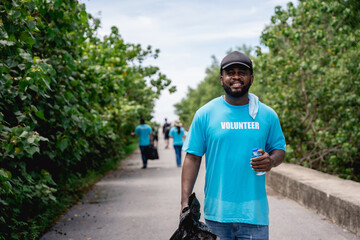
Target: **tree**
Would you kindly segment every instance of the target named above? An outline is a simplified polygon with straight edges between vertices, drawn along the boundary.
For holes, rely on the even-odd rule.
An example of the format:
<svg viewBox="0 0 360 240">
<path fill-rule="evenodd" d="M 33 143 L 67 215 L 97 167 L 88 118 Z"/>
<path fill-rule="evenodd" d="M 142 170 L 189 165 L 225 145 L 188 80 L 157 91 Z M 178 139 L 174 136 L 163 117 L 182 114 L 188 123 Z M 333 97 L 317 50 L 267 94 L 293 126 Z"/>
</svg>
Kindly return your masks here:
<svg viewBox="0 0 360 240">
<path fill-rule="evenodd" d="M 262 33 L 261 42 L 269 49 L 269 53 L 264 53 L 258 47 L 258 66 L 262 81 L 266 88 L 266 103 L 275 108 L 278 113 L 286 136 L 288 157 L 289 161 L 323 171 L 359 181 L 360 171 L 359 157 L 360 137 L 359 131 L 360 107 L 359 97 L 360 89 L 359 73 L 360 33 L 360 17 L 358 13 L 360 9 L 360 3 L 356 1 L 335 0 L 329 1 L 312 0 L 308 1 L 301 0 L 296 8 L 291 2 L 286 10 L 276 7 L 271 23 Z"/>
</svg>

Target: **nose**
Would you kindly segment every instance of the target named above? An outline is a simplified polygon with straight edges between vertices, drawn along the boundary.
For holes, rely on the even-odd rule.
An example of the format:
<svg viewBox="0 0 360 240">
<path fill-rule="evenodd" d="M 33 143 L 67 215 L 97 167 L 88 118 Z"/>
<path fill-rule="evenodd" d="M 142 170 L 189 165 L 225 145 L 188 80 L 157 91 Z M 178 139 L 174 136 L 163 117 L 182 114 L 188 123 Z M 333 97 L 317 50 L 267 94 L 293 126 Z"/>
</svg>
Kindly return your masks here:
<svg viewBox="0 0 360 240">
<path fill-rule="evenodd" d="M 238 79 L 242 78 L 242 74 L 240 73 L 233 73 L 235 74 L 231 77 L 234 79 Z"/>
</svg>

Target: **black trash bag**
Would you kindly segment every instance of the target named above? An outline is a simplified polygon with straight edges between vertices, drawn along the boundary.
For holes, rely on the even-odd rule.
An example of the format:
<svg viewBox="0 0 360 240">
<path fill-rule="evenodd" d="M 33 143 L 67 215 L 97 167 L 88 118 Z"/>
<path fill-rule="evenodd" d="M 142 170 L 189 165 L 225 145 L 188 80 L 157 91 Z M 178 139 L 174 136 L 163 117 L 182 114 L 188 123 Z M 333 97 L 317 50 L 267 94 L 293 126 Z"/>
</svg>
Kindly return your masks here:
<svg viewBox="0 0 360 240">
<path fill-rule="evenodd" d="M 180 216 L 180 220 L 179 227 L 171 237 L 170 240 L 216 240 L 217 236 L 211 232 L 208 228 L 204 223 L 199 221 L 201 213 L 200 212 L 200 203 L 193 192 L 189 197 L 188 202 L 188 206 L 183 209 Z"/>
<path fill-rule="evenodd" d="M 147 159 L 151 160 L 155 160 L 159 159 L 159 157 L 157 149 L 155 146 L 149 145 L 151 146 L 148 146 L 145 150 L 145 155 Z"/>
</svg>

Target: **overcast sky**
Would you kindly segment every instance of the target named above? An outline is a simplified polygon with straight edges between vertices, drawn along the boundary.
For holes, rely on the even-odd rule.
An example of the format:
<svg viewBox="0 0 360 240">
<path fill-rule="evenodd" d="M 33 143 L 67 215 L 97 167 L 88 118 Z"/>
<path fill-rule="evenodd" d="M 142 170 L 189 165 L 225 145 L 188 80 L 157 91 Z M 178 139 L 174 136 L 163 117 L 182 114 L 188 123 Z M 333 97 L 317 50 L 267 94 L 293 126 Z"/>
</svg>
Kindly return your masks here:
<svg viewBox="0 0 360 240">
<path fill-rule="evenodd" d="M 172 84 L 177 86 L 177 93 L 169 94 L 167 90 L 163 92 L 155 107 L 154 120 L 162 124 L 166 116 L 171 122 L 179 118 L 175 114 L 173 105 L 185 97 L 189 86 L 195 88 L 204 79 L 206 68 L 211 65 L 213 54 L 220 62 L 229 49 L 233 49 L 244 44 L 255 47 L 260 44 L 260 36 L 266 25 L 270 25 L 270 20 L 274 13 L 275 6 L 279 5 L 285 7 L 289 0 L 256 0 L 250 1 L 236 0 L 126 0 L 79 0 L 86 4 L 87 12 L 101 19 L 101 27 L 99 34 L 103 36 L 110 33 L 111 26 L 117 26 L 122 37 L 127 43 L 141 44 L 144 48 L 150 45 L 155 49 L 160 49 L 160 56 L 155 61 L 151 61 L 151 64 L 159 67 L 161 72 L 172 80 Z"/>
</svg>

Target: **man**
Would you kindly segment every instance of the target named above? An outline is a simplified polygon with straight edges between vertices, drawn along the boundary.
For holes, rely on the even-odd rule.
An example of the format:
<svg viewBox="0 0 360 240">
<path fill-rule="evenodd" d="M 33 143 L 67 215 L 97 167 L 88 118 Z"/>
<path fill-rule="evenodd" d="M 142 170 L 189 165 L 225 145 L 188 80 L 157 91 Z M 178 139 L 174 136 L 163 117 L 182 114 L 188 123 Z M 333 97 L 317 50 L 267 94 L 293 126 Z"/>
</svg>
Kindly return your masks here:
<svg viewBox="0 0 360 240">
<path fill-rule="evenodd" d="M 255 172 L 267 171 L 281 164 L 285 156 L 285 141 L 277 115 L 271 108 L 260 102 L 256 96 L 247 92 L 254 81 L 252 63 L 249 57 L 242 53 L 235 51 L 228 55 L 222 60 L 220 68 L 220 81 L 225 91 L 225 95 L 214 99 L 199 109 L 195 115 L 184 144 L 183 149 L 186 153 L 182 171 L 181 202 L 181 210 L 187 205 L 188 197 L 192 192 L 198 173 L 202 157 L 205 153 L 206 159 L 205 193 L 204 206 L 204 217 L 209 229 L 222 239 L 268 239 L 268 205 L 265 187 L 265 175 L 257 176 Z M 262 156 L 251 159 L 252 149 L 257 147 Z"/>
<path fill-rule="evenodd" d="M 145 153 L 149 145 L 153 145 L 153 139 L 152 130 L 150 126 L 146 124 L 144 119 L 141 119 L 140 121 L 140 125 L 137 126 L 135 130 L 132 134 L 133 136 L 138 135 L 139 137 L 139 145 L 141 152 L 142 159 L 143 165 L 142 169 L 148 168 L 147 167 L 147 159 Z"/>
<path fill-rule="evenodd" d="M 169 148 L 169 133 L 171 128 L 171 124 L 167 122 L 167 118 L 165 118 L 165 122 L 163 126 L 163 131 L 165 142 L 165 147 L 166 149 Z"/>
</svg>

